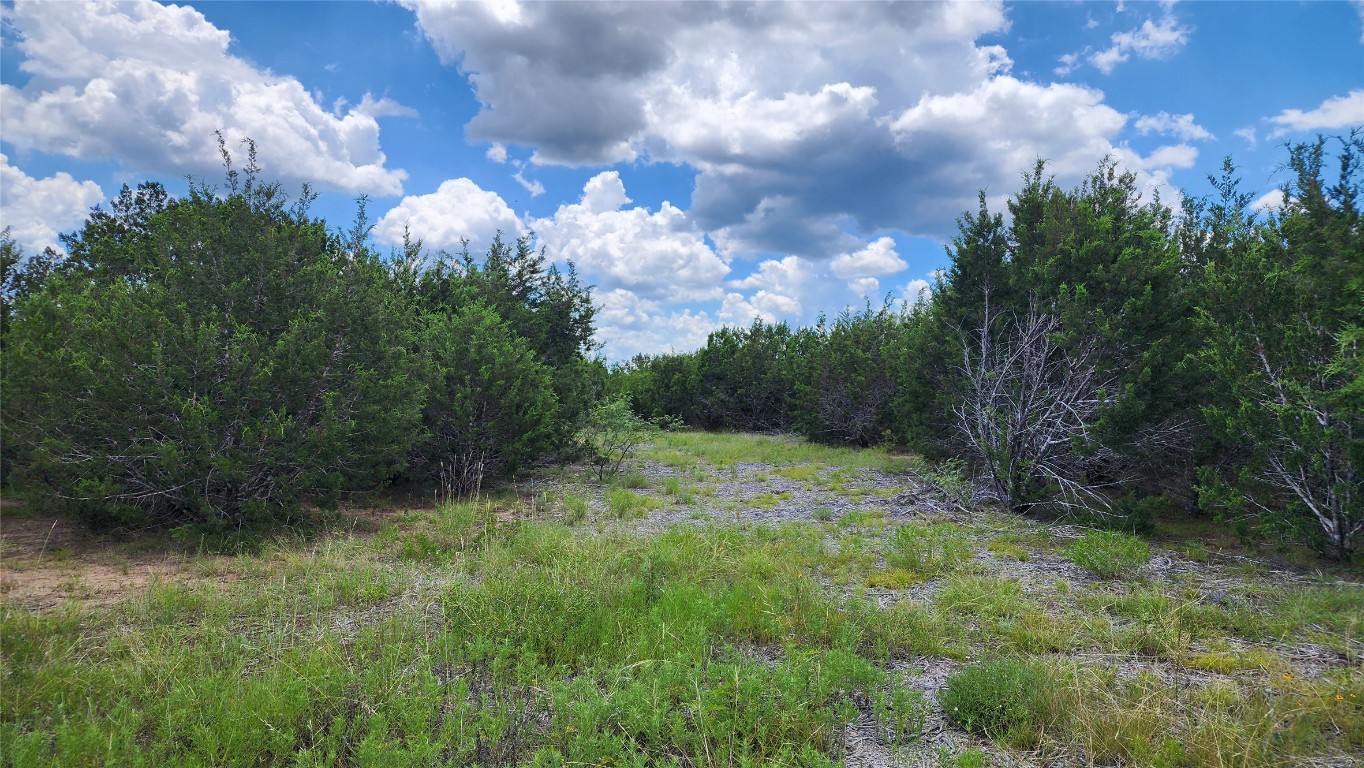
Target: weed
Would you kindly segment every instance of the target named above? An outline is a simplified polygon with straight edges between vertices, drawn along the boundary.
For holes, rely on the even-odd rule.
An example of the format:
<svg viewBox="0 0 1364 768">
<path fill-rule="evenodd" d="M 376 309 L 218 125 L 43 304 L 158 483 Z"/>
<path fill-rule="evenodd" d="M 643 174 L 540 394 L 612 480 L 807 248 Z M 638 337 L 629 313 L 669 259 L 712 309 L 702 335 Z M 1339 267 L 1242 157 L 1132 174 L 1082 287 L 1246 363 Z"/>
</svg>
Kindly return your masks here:
<svg viewBox="0 0 1364 768">
<path fill-rule="evenodd" d="M 1027 550 L 1015 544 L 999 539 L 992 539 L 986 546 L 987 550 L 995 554 L 1006 556 L 1021 562 L 1026 562 L 1030 560 L 1031 555 Z"/>
<path fill-rule="evenodd" d="M 894 590 L 901 590 L 921 580 L 921 577 L 902 568 L 888 568 L 871 574 L 866 578 L 867 587 Z"/>
<path fill-rule="evenodd" d="M 957 527 L 952 525 L 933 525 L 905 524 L 895 529 L 891 535 L 885 558 L 890 565 L 927 576 L 931 576 L 955 570 L 970 559 L 972 551 L 971 543 Z"/>
<path fill-rule="evenodd" d="M 1151 554 L 1146 542 L 1132 535 L 1113 531 L 1090 531 L 1071 545 L 1066 556 L 1074 563 L 1101 577 L 1110 578 L 1131 573 L 1150 560 Z"/>
<path fill-rule="evenodd" d="M 770 509 L 779 506 L 781 502 L 791 499 L 793 495 L 789 492 L 782 492 L 778 493 L 764 492 L 756 495 L 748 500 L 748 504 L 753 507 L 761 509 Z"/>
<path fill-rule="evenodd" d="M 615 478 L 614 485 L 631 489 L 642 489 L 650 487 L 651 483 L 647 477 L 637 470 L 621 473 Z"/>
<path fill-rule="evenodd" d="M 967 666 L 951 676 L 938 698 L 948 718 L 968 732 L 985 734 L 995 738 L 1004 738 L 1021 746 L 1034 746 L 1042 731 L 1052 720 L 1052 693 L 1055 683 L 1040 664 L 1016 658 L 1004 657 Z"/>
<path fill-rule="evenodd" d="M 908 744 L 921 737 L 928 713 L 928 706 L 922 691 L 894 685 L 887 688 L 873 689 L 870 699 L 879 734 L 886 743 L 893 746 Z"/>
<path fill-rule="evenodd" d="M 560 499 L 563 509 L 563 516 L 564 522 L 570 525 L 577 525 L 586 520 L 589 515 L 590 507 L 589 501 L 584 497 L 574 494 L 564 494 Z"/>
<path fill-rule="evenodd" d="M 988 764 L 988 754 L 979 748 L 969 748 L 953 756 L 945 747 L 940 747 L 938 753 L 939 768 L 985 768 Z"/>
<path fill-rule="evenodd" d="M 604 495 L 608 510 L 612 516 L 619 519 L 628 518 L 642 518 L 651 510 L 659 508 L 661 505 L 657 500 L 622 487 L 612 487 L 607 490 Z"/>
<path fill-rule="evenodd" d="M 783 467 L 775 470 L 773 474 L 789 479 L 803 482 L 807 482 L 817 478 L 822 468 L 821 466 L 812 464 L 789 467 Z"/>
</svg>

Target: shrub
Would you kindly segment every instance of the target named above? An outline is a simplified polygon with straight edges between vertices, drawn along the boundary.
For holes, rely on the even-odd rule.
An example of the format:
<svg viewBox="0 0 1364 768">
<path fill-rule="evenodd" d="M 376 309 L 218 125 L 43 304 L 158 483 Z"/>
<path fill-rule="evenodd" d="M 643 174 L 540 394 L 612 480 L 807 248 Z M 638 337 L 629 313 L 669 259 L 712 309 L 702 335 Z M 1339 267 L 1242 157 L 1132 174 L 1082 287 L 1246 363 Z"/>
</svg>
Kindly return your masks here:
<svg viewBox="0 0 1364 768">
<path fill-rule="evenodd" d="M 120 195 L 109 212 L 95 210 L 80 232 L 64 239 L 71 255 L 16 305 L 4 345 L 4 441 L 14 453 L 16 479 L 39 486 L 37 494 L 97 525 L 209 521 L 232 526 L 289 515 L 305 502 L 328 503 L 343 490 L 374 487 L 402 468 L 418 428 L 422 396 L 421 363 L 409 354 L 411 321 L 380 260 L 358 242 L 335 235 L 307 213 L 308 196 L 291 206 L 277 186 L 257 184 L 249 171 L 244 187 L 233 175 L 227 197 L 196 183 L 185 200 L 171 201 L 154 185 Z"/>
<path fill-rule="evenodd" d="M 965 667 L 950 677 L 938 698 L 947 718 L 969 732 L 985 734 L 994 737 L 1006 736 L 1016 743 L 1026 743 L 1035 739 L 1036 735 L 1050 720 L 1054 682 L 1039 664 L 1021 659 L 1009 657 L 982 662 Z"/>
<path fill-rule="evenodd" d="M 431 365 L 430 393 L 423 415 L 429 435 L 415 450 L 411 462 L 418 473 L 438 479 L 447 495 L 461 495 L 476 491 L 485 479 L 517 468 L 550 449 L 554 435 L 556 404 L 549 369 L 537 360 L 533 350 L 494 311 L 477 302 L 451 315 L 427 314 L 420 344 Z"/>
<path fill-rule="evenodd" d="M 1132 535 L 1110 531 L 1091 531 L 1072 544 L 1067 553 L 1068 558 L 1074 563 L 1104 578 L 1111 578 L 1134 571 L 1151 559 L 1151 552 L 1146 542 Z"/>
<path fill-rule="evenodd" d="M 580 441 L 589 453 L 597 470 L 599 479 L 604 480 L 619 473 L 625 462 L 634 455 L 645 442 L 659 430 L 657 425 L 635 415 L 626 399 L 617 397 L 603 401 L 591 410 L 579 437 Z"/>
</svg>

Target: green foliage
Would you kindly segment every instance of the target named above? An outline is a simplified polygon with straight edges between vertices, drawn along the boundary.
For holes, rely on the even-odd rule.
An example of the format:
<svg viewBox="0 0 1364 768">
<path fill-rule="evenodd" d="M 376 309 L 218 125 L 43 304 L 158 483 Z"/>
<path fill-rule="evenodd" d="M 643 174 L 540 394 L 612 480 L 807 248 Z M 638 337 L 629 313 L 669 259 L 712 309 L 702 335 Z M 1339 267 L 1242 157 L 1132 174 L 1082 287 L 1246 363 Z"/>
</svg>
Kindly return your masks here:
<svg viewBox="0 0 1364 768">
<path fill-rule="evenodd" d="M 1132 535 L 1114 531 L 1091 531 L 1084 534 L 1067 549 L 1067 557 L 1074 563 L 1104 578 L 1111 578 L 1132 573 L 1150 560 L 1151 554 L 1149 547 L 1145 541 Z"/>
<path fill-rule="evenodd" d="M 1197 360 L 1216 385 L 1202 411 L 1227 460 L 1201 468 L 1201 502 L 1231 518 L 1248 516 L 1289 530 L 1343 560 L 1351 557 L 1364 524 L 1364 484 L 1364 410 L 1361 406 L 1360 363 L 1357 341 L 1364 319 L 1364 221 L 1359 202 L 1364 176 L 1364 137 L 1358 132 L 1340 141 L 1338 178 L 1333 182 L 1324 179 L 1327 141 L 1292 146 L 1288 166 L 1294 176 L 1285 188 L 1285 207 L 1261 227 L 1238 227 L 1224 233 L 1223 247 L 1207 256 L 1200 326 L 1208 340 Z M 1216 235 L 1218 220 L 1214 217 L 1205 228 Z"/>
<path fill-rule="evenodd" d="M 748 329 L 723 328 L 709 335 L 706 346 L 696 353 L 698 417 L 703 427 L 748 430 L 771 430 L 785 428 L 789 421 L 789 401 L 793 390 L 790 351 L 793 341 L 791 332 L 785 324 L 768 325 L 756 318 Z"/>
<path fill-rule="evenodd" d="M 445 493 L 458 496 L 479 490 L 485 477 L 496 477 L 544 454 L 552 445 L 557 411 L 550 370 L 539 361 L 524 339 L 487 306 L 475 302 L 450 315 L 427 315 L 418 346 L 429 362 L 431 372 L 430 393 L 423 415 L 429 436 L 413 450 L 412 467 L 426 475 L 438 479 Z"/>
<path fill-rule="evenodd" d="M 1021 746 L 1033 746 L 1052 718 L 1054 680 L 1039 663 L 1017 658 L 1005 657 L 969 665 L 952 675 L 938 697 L 944 712 L 951 721 L 969 732 L 986 734 L 994 738 L 1004 738 Z"/>
<path fill-rule="evenodd" d="M 864 447 L 882 442 L 895 433 L 891 407 L 897 388 L 892 361 L 896 358 L 901 341 L 902 319 L 885 305 L 875 310 L 868 306 L 859 313 L 844 312 L 829 327 L 822 323 L 814 329 L 806 343 L 801 373 L 794 383 L 799 406 L 797 424 L 807 437 L 823 442 L 851 444 Z"/>
<path fill-rule="evenodd" d="M 922 734 L 928 715 L 929 707 L 922 691 L 897 685 L 872 690 L 871 704 L 880 736 L 888 745 L 895 746 L 907 744 L 917 740 Z"/>
<path fill-rule="evenodd" d="M 635 455 L 644 443 L 659 432 L 659 427 L 654 423 L 638 417 L 624 398 L 617 397 L 605 400 L 593 408 L 580 431 L 579 439 L 586 448 L 593 464 L 597 467 L 598 479 L 604 480 L 619 473 L 625 462 Z"/>
<path fill-rule="evenodd" d="M 80 232 L 65 239 L 71 255 L 17 303 L 4 346 L 4 422 L 6 447 L 14 449 L 16 480 L 42 488 L 57 504 L 99 524 L 204 520 L 235 524 L 287 514 L 306 501 L 326 503 L 346 488 L 374 487 L 402 467 L 416 430 L 424 392 L 419 361 L 409 354 L 411 317 L 390 286 L 384 265 L 358 241 L 334 235 L 307 213 L 308 193 L 292 206 L 277 186 L 256 183 L 250 167 L 245 181 L 222 198 L 204 185 L 195 185 L 187 198 L 170 203 L 162 194 L 124 190 L 112 213 L 96 212 Z"/>
</svg>

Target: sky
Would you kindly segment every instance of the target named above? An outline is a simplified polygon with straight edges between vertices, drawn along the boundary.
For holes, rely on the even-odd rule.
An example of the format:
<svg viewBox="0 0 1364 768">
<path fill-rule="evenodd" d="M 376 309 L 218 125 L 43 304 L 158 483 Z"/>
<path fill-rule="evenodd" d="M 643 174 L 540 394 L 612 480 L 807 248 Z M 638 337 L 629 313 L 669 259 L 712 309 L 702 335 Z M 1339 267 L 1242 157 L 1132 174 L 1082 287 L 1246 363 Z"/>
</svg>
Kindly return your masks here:
<svg viewBox="0 0 1364 768">
<path fill-rule="evenodd" d="M 609 360 L 698 348 L 713 329 L 759 319 L 802 325 L 846 309 L 920 300 L 948 260 L 945 247 L 981 191 L 998 211 L 1038 158 L 1067 187 L 1076 185 L 1108 155 L 1136 174 L 1145 193 L 1176 204 L 1182 189 L 1200 196 L 1227 155 L 1239 165 L 1243 185 L 1266 210 L 1277 203 L 1285 145 L 1364 126 L 1364 2 L 1060 2 L 756 3 L 198 2 L 180 5 L 137 2 L 4 2 L 0 11 L 0 222 L 28 253 L 52 245 L 126 185 L 154 179 L 181 195 L 191 179 L 222 184 L 217 130 L 242 164 L 246 137 L 257 145 L 262 175 L 296 192 L 306 182 L 321 194 L 312 210 L 336 228 L 348 228 L 364 195 L 376 247 L 388 254 L 409 230 L 431 253 L 484 250 L 495 234 L 532 235 L 551 261 L 572 262 L 593 290 L 601 354 Z"/>
</svg>

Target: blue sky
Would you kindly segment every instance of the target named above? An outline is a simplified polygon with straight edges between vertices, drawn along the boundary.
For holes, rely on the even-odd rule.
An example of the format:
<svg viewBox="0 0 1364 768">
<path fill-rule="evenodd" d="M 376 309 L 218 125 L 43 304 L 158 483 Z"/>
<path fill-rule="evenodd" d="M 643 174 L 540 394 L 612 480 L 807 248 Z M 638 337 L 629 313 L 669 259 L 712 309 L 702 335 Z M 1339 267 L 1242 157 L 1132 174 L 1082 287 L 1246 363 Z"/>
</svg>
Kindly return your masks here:
<svg viewBox="0 0 1364 768">
<path fill-rule="evenodd" d="M 388 250 L 407 227 L 432 250 L 484 247 L 495 232 L 534 232 L 553 260 L 572 260 L 595 289 L 601 350 L 609 359 L 700 346 L 711 329 L 761 318 L 802 323 L 883 297 L 913 301 L 946 263 L 943 246 L 981 188 L 998 208 L 1036 157 L 1046 158 L 1061 184 L 1074 185 L 1108 153 L 1138 175 L 1145 189 L 1173 203 L 1182 188 L 1201 195 L 1226 154 L 1240 165 L 1245 186 L 1267 206 L 1274 203 L 1284 144 L 1364 126 L 1364 2 L 748 4 L 671 3 L 221 2 L 170 4 L 128 3 L 4 3 L 0 52 L 0 219 L 27 250 L 42 249 L 126 183 L 155 179 L 180 192 L 187 177 L 221 179 L 213 131 L 257 141 L 265 176 L 294 187 L 310 181 L 322 194 L 314 210 L 339 227 L 350 223 L 357 195 L 368 195 L 376 244 Z"/>
</svg>

